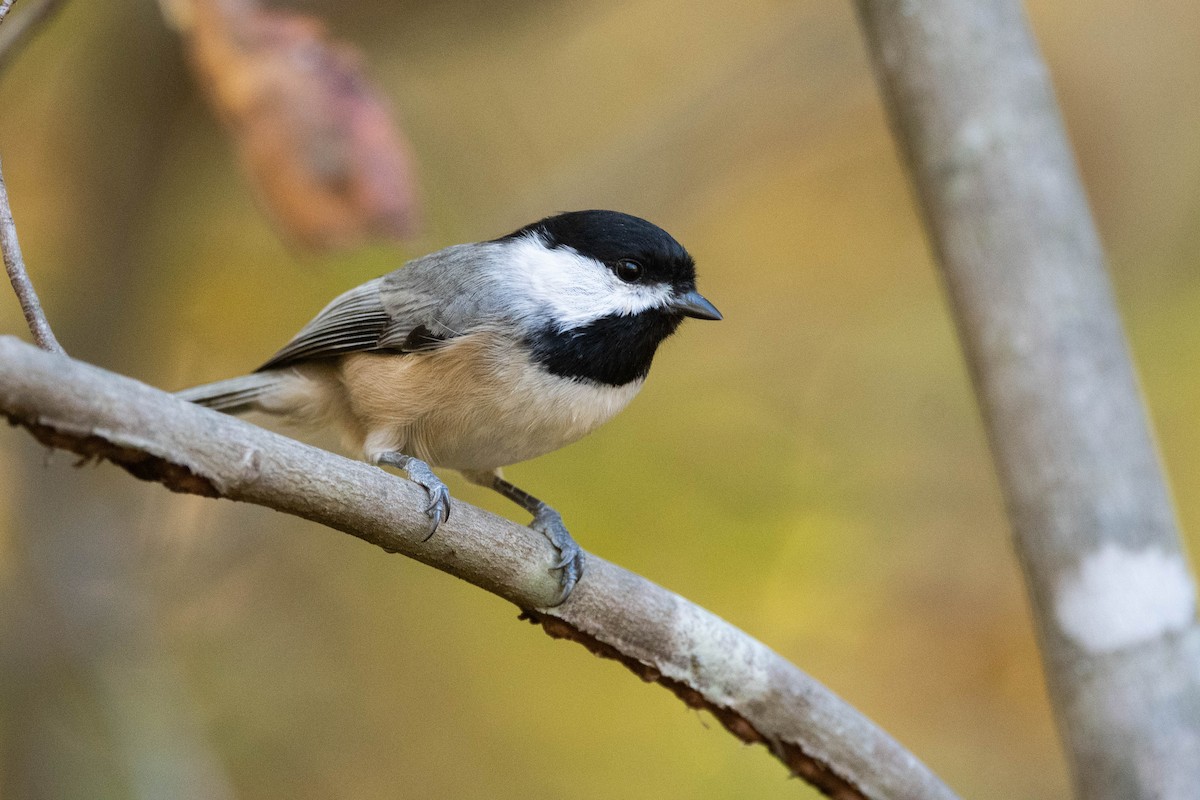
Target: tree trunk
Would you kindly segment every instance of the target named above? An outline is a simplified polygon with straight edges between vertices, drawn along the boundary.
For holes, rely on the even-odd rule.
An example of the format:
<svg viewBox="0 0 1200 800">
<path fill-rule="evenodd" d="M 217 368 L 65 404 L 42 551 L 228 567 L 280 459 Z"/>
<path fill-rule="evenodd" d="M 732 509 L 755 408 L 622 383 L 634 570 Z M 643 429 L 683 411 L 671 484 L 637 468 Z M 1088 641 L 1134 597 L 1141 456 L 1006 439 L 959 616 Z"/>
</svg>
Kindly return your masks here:
<svg viewBox="0 0 1200 800">
<path fill-rule="evenodd" d="M 1195 593 L 1104 266 L 1103 255 L 1059 116 L 1049 79 L 1017 0 L 856 0 L 884 98 L 915 184 L 930 239 L 945 280 L 991 442 L 1036 620 L 1052 701 L 1080 798 L 1192 798 L 1200 791 L 1200 638 L 1195 625 Z"/>
</svg>

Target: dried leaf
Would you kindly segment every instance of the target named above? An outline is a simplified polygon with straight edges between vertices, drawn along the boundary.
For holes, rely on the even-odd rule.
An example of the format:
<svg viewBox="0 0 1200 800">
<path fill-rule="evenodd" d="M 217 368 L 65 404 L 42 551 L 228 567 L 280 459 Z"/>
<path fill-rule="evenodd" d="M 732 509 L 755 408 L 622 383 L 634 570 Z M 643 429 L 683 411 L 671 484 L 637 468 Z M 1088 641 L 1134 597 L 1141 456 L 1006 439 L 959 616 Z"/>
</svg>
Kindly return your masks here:
<svg viewBox="0 0 1200 800">
<path fill-rule="evenodd" d="M 192 64 L 234 142 L 264 204 L 281 227 L 303 246 L 322 249 L 354 245 L 369 237 L 398 237 L 414 231 L 417 209 L 413 160 L 404 137 L 394 123 L 380 92 L 365 75 L 361 56 L 350 46 L 329 40 L 321 21 L 292 13 L 262 9 L 245 0 L 191 0 L 183 29 L 188 40 Z"/>
</svg>

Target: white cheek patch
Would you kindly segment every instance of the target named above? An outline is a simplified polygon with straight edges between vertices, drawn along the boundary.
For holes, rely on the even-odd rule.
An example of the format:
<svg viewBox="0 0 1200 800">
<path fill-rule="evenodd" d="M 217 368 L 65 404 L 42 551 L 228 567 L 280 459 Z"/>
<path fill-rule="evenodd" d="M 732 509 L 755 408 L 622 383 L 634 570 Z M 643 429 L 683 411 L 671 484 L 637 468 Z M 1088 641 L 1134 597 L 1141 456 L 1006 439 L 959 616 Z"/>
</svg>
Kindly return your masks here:
<svg viewBox="0 0 1200 800">
<path fill-rule="evenodd" d="M 563 328 L 575 327 L 614 314 L 631 315 L 663 305 L 671 298 L 671 287 L 662 285 L 646 286 L 626 283 L 620 280 L 603 264 L 566 247 L 548 248 L 532 237 L 523 237 L 509 244 L 511 258 L 517 262 L 527 282 L 525 297 L 530 306 L 526 311 L 532 316 L 549 316 Z"/>
<path fill-rule="evenodd" d="M 1183 558 L 1154 547 L 1132 550 L 1108 542 L 1098 550 L 1084 557 L 1078 568 L 1061 576 L 1055 589 L 1055 617 L 1063 633 L 1079 647 L 1093 654 L 1111 653 L 1187 627 L 1195 620 L 1196 600 L 1190 574 Z"/>
</svg>

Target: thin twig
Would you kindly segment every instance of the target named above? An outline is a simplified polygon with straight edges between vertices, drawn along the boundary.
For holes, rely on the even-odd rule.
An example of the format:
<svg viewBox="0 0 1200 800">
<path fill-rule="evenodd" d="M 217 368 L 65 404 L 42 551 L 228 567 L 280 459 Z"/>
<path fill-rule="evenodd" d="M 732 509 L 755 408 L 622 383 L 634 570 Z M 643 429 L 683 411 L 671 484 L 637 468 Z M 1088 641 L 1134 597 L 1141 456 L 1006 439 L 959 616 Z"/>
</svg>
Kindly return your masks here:
<svg viewBox="0 0 1200 800">
<path fill-rule="evenodd" d="M 25 44 L 32 40 L 34 34 L 63 4 L 62 0 L 36 0 L 33 5 L 24 5 L 21 12 L 10 21 L 5 22 L 0 29 L 0 74 L 14 61 Z"/>
<path fill-rule="evenodd" d="M 867 718 L 769 648 L 713 614 L 635 574 L 589 554 L 583 579 L 565 604 L 547 609 L 558 595 L 558 580 L 548 569 L 555 554 L 546 539 L 534 531 L 457 501 L 450 518 L 428 542 L 425 491 L 377 468 L 322 451 L 236 419 L 189 404 L 153 388 L 72 359 L 51 356 L 13 338 L 0 336 L 0 416 L 22 427 L 46 445 L 113 462 L 142 479 L 160 482 L 173 490 L 258 504 L 311 520 L 429 564 L 514 602 L 553 636 L 579 642 L 595 654 L 620 661 L 645 680 L 659 682 L 691 707 L 707 709 L 741 741 L 763 744 L 794 773 L 837 800 L 952 800 L 956 796 L 925 766 Z"/>
<path fill-rule="evenodd" d="M 43 311 L 36 293 L 27 273 L 21 252 L 1 166 L 0 169 L 0 245 L 6 270 L 20 304 L 31 334 L 39 347 L 50 352 L 65 353 L 57 340 Z"/>
</svg>

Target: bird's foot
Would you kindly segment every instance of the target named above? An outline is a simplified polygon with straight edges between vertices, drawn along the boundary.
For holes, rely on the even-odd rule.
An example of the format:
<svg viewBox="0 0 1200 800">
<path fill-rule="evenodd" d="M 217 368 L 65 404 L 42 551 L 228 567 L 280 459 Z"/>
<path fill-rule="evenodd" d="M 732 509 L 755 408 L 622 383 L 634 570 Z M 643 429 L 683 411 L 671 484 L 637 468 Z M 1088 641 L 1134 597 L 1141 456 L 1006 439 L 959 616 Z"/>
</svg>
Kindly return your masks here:
<svg viewBox="0 0 1200 800">
<path fill-rule="evenodd" d="M 386 453 L 378 458 L 378 463 L 393 466 L 404 470 L 411 481 L 423 487 L 429 495 L 430 502 L 424 511 L 431 521 L 431 528 L 422 541 L 428 541 L 436 532 L 440 524 L 448 519 L 450 514 L 450 494 L 448 488 L 427 463 L 419 459 L 399 453 Z"/>
<path fill-rule="evenodd" d="M 560 586 L 562 591 L 555 605 L 561 604 L 570 595 L 583 572 L 583 552 L 567 530 L 560 514 L 552 508 L 543 504 L 535 513 L 530 527 L 544 535 L 558 551 L 559 557 L 551 568 L 561 570 Z"/>
</svg>

